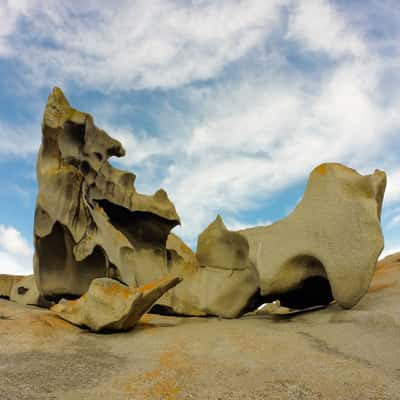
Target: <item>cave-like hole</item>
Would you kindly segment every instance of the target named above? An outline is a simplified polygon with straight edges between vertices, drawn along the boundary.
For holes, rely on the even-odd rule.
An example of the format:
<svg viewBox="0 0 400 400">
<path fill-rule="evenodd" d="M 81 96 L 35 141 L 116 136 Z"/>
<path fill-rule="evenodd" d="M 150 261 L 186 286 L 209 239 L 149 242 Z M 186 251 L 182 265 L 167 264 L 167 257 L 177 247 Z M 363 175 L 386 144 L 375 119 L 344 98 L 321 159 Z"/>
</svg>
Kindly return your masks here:
<svg viewBox="0 0 400 400">
<path fill-rule="evenodd" d="M 80 165 L 80 169 L 82 173 L 84 176 L 88 175 L 91 169 L 91 168 L 88 162 L 86 161 L 82 161 L 82 163 Z"/>
<path fill-rule="evenodd" d="M 313 276 L 308 278 L 307 278 L 296 288 L 288 291 L 284 293 L 262 296 L 259 291 L 251 298 L 245 308 L 244 313 L 256 310 L 260 306 L 265 303 L 271 303 L 276 300 L 280 301 L 281 306 L 300 310 L 315 306 L 327 305 L 334 300 L 328 279 L 320 276 Z"/>
<path fill-rule="evenodd" d="M 333 299 L 331 288 L 328 279 L 318 276 L 313 276 L 304 280 L 298 288 L 279 295 L 275 297 L 280 300 L 281 305 L 285 307 L 297 309 L 302 309 L 319 305 L 328 305 Z"/>
<path fill-rule="evenodd" d="M 102 154 L 101 154 L 98 152 L 94 152 L 94 155 L 100 163 L 101 162 L 103 161 L 103 157 Z"/>
<path fill-rule="evenodd" d="M 85 129 L 85 125 L 83 124 L 77 124 L 71 121 L 66 121 L 64 124 L 64 130 L 68 137 L 80 147 L 84 145 Z"/>
</svg>

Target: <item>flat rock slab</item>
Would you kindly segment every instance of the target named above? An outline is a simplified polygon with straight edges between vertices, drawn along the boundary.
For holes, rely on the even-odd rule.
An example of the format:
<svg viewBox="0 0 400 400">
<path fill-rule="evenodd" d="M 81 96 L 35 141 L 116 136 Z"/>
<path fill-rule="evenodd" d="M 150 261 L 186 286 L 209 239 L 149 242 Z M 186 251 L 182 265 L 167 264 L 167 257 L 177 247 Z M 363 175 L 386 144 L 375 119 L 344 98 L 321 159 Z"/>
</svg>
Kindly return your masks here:
<svg viewBox="0 0 400 400">
<path fill-rule="evenodd" d="M 317 311 L 289 318 L 262 316 L 250 316 L 234 320 L 220 320 L 216 318 L 188 318 L 170 317 L 146 314 L 132 332 L 113 334 L 95 334 L 79 329 L 60 319 L 49 311 L 0 300 L 0 383 L 2 400 L 33 399 L 116 399 L 154 400 L 213 399 L 245 400 L 249 399 L 298 400 L 329 399 L 400 400 L 400 265 L 387 264 L 381 267 L 370 292 L 353 310 L 343 310 L 336 305 Z"/>
</svg>

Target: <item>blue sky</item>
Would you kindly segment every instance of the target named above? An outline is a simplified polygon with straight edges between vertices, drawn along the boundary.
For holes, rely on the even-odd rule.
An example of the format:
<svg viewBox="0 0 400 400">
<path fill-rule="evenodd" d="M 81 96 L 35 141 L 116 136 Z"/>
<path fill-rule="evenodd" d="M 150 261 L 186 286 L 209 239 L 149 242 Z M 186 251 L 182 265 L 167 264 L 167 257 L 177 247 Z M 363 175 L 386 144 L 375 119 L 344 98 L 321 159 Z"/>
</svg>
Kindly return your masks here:
<svg viewBox="0 0 400 400">
<path fill-rule="evenodd" d="M 385 254 L 400 250 L 400 135 L 400 9 L 398 1 L 260 0 L 201 0 L 76 1 L 0 0 L 0 273 L 30 273 L 32 269 L 32 226 L 36 192 L 35 161 L 41 136 L 40 123 L 47 97 L 53 86 L 61 87 L 74 107 L 93 114 L 96 124 L 121 141 L 127 150 L 126 158 L 111 161 L 117 166 L 135 172 L 138 191 L 151 193 L 163 186 L 176 206 L 183 224 L 175 231 L 194 247 L 197 236 L 219 213 L 231 229 L 273 222 L 287 215 L 301 198 L 308 175 L 312 168 L 324 161 L 342 162 L 362 173 L 371 173 L 377 168 L 387 171 L 388 183 L 382 220 L 386 240 Z"/>
</svg>

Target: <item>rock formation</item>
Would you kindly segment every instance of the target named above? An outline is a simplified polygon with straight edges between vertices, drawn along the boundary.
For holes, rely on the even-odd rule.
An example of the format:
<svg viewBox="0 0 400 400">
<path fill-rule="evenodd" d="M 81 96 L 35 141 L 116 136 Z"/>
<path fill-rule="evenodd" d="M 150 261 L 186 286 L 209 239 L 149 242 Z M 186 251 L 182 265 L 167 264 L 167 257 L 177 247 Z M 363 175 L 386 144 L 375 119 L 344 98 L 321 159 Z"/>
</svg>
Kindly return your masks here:
<svg viewBox="0 0 400 400">
<path fill-rule="evenodd" d="M 34 269 L 39 290 L 45 297 L 58 299 L 66 295 L 79 296 L 86 292 L 93 279 L 101 277 L 114 278 L 135 286 L 144 281 L 148 282 L 168 273 L 165 243 L 170 230 L 180 222 L 174 207 L 163 190 L 159 190 L 152 197 L 137 193 L 134 187 L 135 175 L 113 168 L 107 160 L 112 156 L 123 156 L 125 152 L 121 144 L 95 125 L 91 116 L 72 108 L 60 89 L 55 88 L 49 97 L 44 114 L 42 128 L 43 135 L 37 163 L 37 174 L 39 186 L 35 216 L 34 234 L 35 238 L 35 256 Z"/>
<path fill-rule="evenodd" d="M 378 257 L 383 248 L 383 237 L 380 224 L 381 207 L 386 184 L 386 176 L 384 172 L 376 170 L 374 174 L 364 176 L 351 169 L 339 164 L 330 163 L 320 165 L 312 171 L 303 198 L 291 215 L 284 219 L 269 226 L 251 228 L 240 231 L 248 240 L 250 247 L 250 259 L 254 262 L 260 278 L 261 295 L 277 295 L 296 289 L 310 277 L 322 277 L 328 279 L 334 299 L 343 307 L 348 308 L 353 307 L 367 291 L 373 275 Z"/>
<path fill-rule="evenodd" d="M 13 286 L 10 293 L 10 300 L 14 301 L 20 304 L 44 306 L 48 306 L 49 304 L 41 295 L 38 289 L 36 284 L 36 280 L 34 275 L 28 275 L 30 276 L 25 276 L 15 284 Z"/>
<path fill-rule="evenodd" d="M 23 280 L 23 276 L 17 275 L 12 275 L 0 274 L 0 297 L 9 298 L 10 298 L 11 292 L 14 285 L 18 283 L 22 278 Z"/>
<path fill-rule="evenodd" d="M 125 331 L 133 328 L 145 312 L 149 310 L 156 300 L 160 298 L 164 293 L 181 281 L 179 277 L 166 277 L 160 280 L 138 288 L 130 288 L 120 282 L 107 278 L 100 278 L 94 279 L 90 285 L 88 292 L 76 300 L 62 300 L 50 309 L 64 319 L 76 325 L 88 327 L 91 331 Z"/>
<path fill-rule="evenodd" d="M 257 279 L 255 269 L 248 260 L 248 243 L 239 233 L 229 232 L 220 218 L 199 237 L 199 250 L 196 256 L 178 237 L 171 235 L 167 245 L 170 230 L 180 222 L 174 207 L 162 189 L 152 196 L 141 195 L 135 191 L 133 174 L 115 169 L 107 160 L 112 156 L 123 156 L 125 152 L 120 143 L 95 126 L 91 116 L 72 108 L 60 89 L 55 88 L 49 97 L 43 117 L 43 136 L 37 164 L 39 187 L 35 217 L 35 273 L 40 293 L 49 299 L 57 300 L 63 297 L 84 295 L 93 279 L 104 277 L 114 278 L 130 286 L 141 286 L 172 273 L 184 278 L 184 282 L 161 298 L 158 303 L 174 313 L 199 316 L 209 314 L 233 317 L 239 316 L 250 298 L 257 289 Z"/>
<path fill-rule="evenodd" d="M 233 318 L 263 303 L 279 300 L 282 307 L 298 309 L 327 304 L 334 298 L 342 307 L 353 307 L 368 289 L 377 259 L 383 246 L 380 215 L 386 180 L 385 174 L 381 171 L 365 176 L 339 164 L 322 164 L 311 173 L 304 197 L 290 216 L 269 226 L 252 228 L 236 232 L 228 231 L 220 216 L 199 236 L 196 254 L 181 240 L 169 231 L 180 222 L 174 206 L 164 190 L 159 190 L 152 197 L 137 193 L 134 187 L 135 175 L 114 168 L 107 160 L 112 156 L 123 156 L 125 152 L 121 144 L 95 125 L 91 116 L 72 108 L 60 89 L 55 88 L 50 96 L 44 113 L 42 142 L 37 163 L 39 187 L 35 217 L 35 256 L 34 269 L 39 293 L 50 300 L 84 295 L 95 278 L 108 278 L 118 280 L 132 288 L 144 285 L 171 274 L 183 279 L 182 283 L 166 293 L 157 301 L 157 305 L 177 314 L 200 316 L 209 314 Z"/>
<path fill-rule="evenodd" d="M 47 307 L 51 304 L 40 294 L 36 284 L 36 280 L 34 275 L 25 276 L 15 275 L 0 275 L 0 297 L 8 298 L 10 300 L 23 305 L 36 305 L 42 307 Z"/>
<path fill-rule="evenodd" d="M 258 289 L 258 279 L 257 272 L 248 257 L 249 251 L 247 240 L 239 233 L 227 230 L 220 215 L 199 235 L 196 254 L 191 255 L 185 245 L 176 236 L 173 240 L 175 251 L 170 247 L 170 258 L 171 272 L 183 278 L 183 282 L 175 289 L 165 295 L 170 297 L 170 306 L 175 313 L 190 315 L 215 315 L 227 318 L 239 317 L 246 309 L 249 302 Z"/>
</svg>

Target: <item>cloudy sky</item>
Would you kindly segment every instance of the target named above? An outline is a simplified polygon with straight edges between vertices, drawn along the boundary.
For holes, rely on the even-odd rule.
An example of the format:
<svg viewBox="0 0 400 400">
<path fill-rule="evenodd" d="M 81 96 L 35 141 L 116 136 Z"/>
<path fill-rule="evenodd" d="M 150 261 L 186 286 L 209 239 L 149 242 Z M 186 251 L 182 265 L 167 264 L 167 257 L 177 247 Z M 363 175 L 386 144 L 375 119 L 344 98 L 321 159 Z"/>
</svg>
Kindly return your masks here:
<svg viewBox="0 0 400 400">
<path fill-rule="evenodd" d="M 31 272 L 33 214 L 36 194 L 35 161 L 40 139 L 40 121 L 47 97 L 53 86 L 60 86 L 74 107 L 93 114 L 97 124 L 124 144 L 128 156 L 112 163 L 137 174 L 137 190 L 150 194 L 162 186 L 174 202 L 183 222 L 176 232 L 194 247 L 198 233 L 219 213 L 231 229 L 273 222 L 287 215 L 301 198 L 309 171 L 319 163 L 327 161 L 341 162 L 364 173 L 371 173 L 377 168 L 387 171 L 388 183 L 382 219 L 386 243 L 385 253 L 400 249 L 400 9 L 398 0 L 220 0 L 55 1 L 23 0 L 0 0 L 0 273 L 27 273 Z"/>
</svg>

